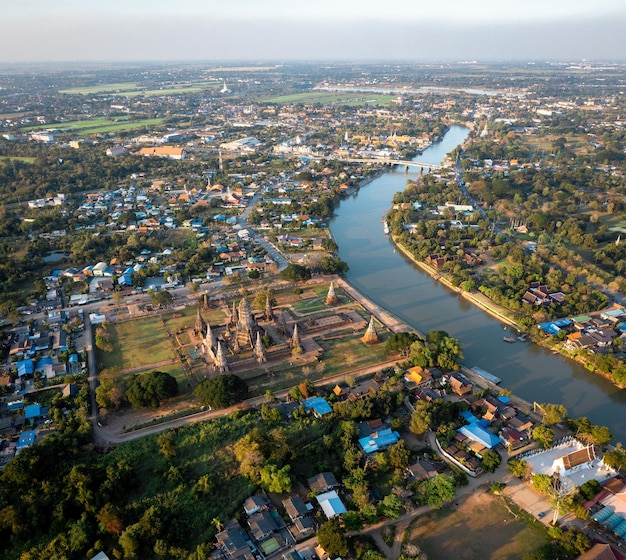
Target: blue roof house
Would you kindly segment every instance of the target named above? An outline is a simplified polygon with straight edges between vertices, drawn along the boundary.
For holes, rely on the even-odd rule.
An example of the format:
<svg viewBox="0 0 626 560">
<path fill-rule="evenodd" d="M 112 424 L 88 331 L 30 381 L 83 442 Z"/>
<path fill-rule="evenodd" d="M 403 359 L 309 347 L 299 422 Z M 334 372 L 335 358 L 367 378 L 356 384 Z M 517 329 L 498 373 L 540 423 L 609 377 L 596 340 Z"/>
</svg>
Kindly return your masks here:
<svg viewBox="0 0 626 560">
<path fill-rule="evenodd" d="M 29 359 L 25 359 L 17 362 L 18 373 L 18 377 L 21 377 L 25 375 L 32 375 L 34 372 L 34 367 L 33 360 Z"/>
<path fill-rule="evenodd" d="M 332 413 L 333 409 L 325 399 L 321 397 L 312 397 L 303 401 L 303 404 L 307 412 L 312 411 L 315 417 L 321 418 Z"/>
<path fill-rule="evenodd" d="M 485 446 L 486 448 L 491 449 L 501 443 L 503 443 L 499 437 L 485 429 L 484 427 L 477 423 L 475 423 L 461 427 L 458 431 L 473 441 L 477 442 Z"/>
<path fill-rule="evenodd" d="M 35 429 L 30 431 L 25 431 L 20 434 L 16 447 L 17 450 L 28 447 L 35 443 L 36 433 Z"/>
<path fill-rule="evenodd" d="M 359 439 L 359 443 L 363 449 L 367 454 L 375 452 L 383 449 L 398 442 L 400 438 L 399 433 L 390 429 L 392 428 L 388 428 L 375 432 L 368 436 Z"/>
<path fill-rule="evenodd" d="M 25 406 L 25 417 L 28 421 L 28 419 L 32 419 L 40 417 L 42 413 L 41 406 L 41 405 L 37 403 L 38 404 L 33 404 Z"/>
<path fill-rule="evenodd" d="M 333 490 L 319 495 L 316 498 L 324 513 L 329 520 L 348 511 L 339 497 L 336 491 Z"/>
</svg>

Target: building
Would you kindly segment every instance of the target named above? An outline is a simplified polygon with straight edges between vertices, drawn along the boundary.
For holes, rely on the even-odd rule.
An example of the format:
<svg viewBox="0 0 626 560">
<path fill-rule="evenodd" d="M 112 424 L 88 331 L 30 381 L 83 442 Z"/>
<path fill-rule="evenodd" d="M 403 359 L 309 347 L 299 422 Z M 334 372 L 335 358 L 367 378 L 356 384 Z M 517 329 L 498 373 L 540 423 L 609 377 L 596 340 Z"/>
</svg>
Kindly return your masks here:
<svg viewBox="0 0 626 560">
<path fill-rule="evenodd" d="M 324 513 L 329 520 L 347 512 L 347 509 L 339 497 L 336 491 L 333 490 L 317 496 L 316 499 L 318 502 Z"/>
<path fill-rule="evenodd" d="M 331 414 L 333 410 L 329 403 L 325 399 L 321 397 L 312 397 L 303 401 L 303 404 L 307 412 L 313 412 L 314 416 L 318 418 L 322 418 L 326 416 Z"/>
<path fill-rule="evenodd" d="M 312 492 L 318 493 L 322 493 L 337 487 L 340 486 L 332 472 L 324 472 L 318 474 L 306 480 Z"/>
<path fill-rule="evenodd" d="M 384 449 L 398 442 L 400 438 L 400 436 L 398 432 L 391 430 L 391 427 L 374 432 L 368 436 L 359 439 L 359 444 L 367 455 Z"/>
<path fill-rule="evenodd" d="M 137 154 L 147 157 L 159 157 L 177 160 L 181 160 L 185 158 L 186 154 L 185 149 L 177 147 L 169 146 L 159 146 L 157 147 L 146 147 L 141 149 Z"/>
</svg>

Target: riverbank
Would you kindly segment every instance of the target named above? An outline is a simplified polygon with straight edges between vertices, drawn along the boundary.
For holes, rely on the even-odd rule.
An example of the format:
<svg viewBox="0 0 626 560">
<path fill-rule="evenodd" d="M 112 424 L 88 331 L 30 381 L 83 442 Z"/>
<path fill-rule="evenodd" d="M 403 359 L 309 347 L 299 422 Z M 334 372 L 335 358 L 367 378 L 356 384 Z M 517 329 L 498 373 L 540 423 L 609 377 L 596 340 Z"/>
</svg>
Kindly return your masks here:
<svg viewBox="0 0 626 560">
<path fill-rule="evenodd" d="M 516 329 L 521 334 L 522 330 L 518 323 L 509 315 L 510 311 L 494 303 L 478 291 L 468 292 L 459 287 L 454 285 L 440 272 L 414 257 L 407 248 L 397 241 L 395 236 L 392 240 L 396 248 L 413 263 L 434 279 L 451 290 L 459 294 L 468 301 L 506 325 Z M 553 352 L 566 359 L 571 360 L 581 365 L 590 372 L 600 376 L 606 379 L 619 389 L 625 389 L 626 385 L 621 385 L 615 382 L 612 376 L 596 369 L 590 370 L 588 361 L 582 356 L 574 355 L 563 348 L 562 344 L 556 345 L 550 344 L 548 340 L 529 333 L 524 333 L 530 336 L 527 340 Z"/>
<path fill-rule="evenodd" d="M 396 248 L 413 263 L 419 267 L 434 279 L 451 290 L 457 293 L 478 307 L 507 325 L 515 328 L 519 331 L 522 331 L 516 321 L 507 315 L 508 311 L 504 308 L 495 304 L 489 300 L 485 301 L 487 298 L 478 292 L 468 292 L 453 284 L 440 272 L 414 257 L 407 248 L 400 244 L 394 236 L 392 240 Z"/>
</svg>

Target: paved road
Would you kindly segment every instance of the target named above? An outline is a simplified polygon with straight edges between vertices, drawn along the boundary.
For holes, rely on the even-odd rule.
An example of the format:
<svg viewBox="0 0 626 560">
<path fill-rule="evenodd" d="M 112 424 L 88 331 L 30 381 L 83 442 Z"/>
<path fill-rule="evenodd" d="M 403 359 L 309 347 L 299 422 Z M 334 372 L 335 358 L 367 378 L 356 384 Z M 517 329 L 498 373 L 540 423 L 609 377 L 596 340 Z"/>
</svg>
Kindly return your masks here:
<svg viewBox="0 0 626 560">
<path fill-rule="evenodd" d="M 231 407 L 217 410 L 201 411 L 197 413 L 127 432 L 121 431 L 114 427 L 94 425 L 94 438 L 97 443 L 104 444 L 108 443 L 115 444 L 136 439 L 161 432 L 171 428 L 177 427 L 201 421 L 208 420 L 227 415 L 233 412 L 258 407 L 267 400 L 264 395 L 248 399 Z M 320 386 L 343 382 L 347 376 L 357 379 L 370 376 L 386 368 L 395 366 L 396 360 L 387 361 L 324 378 L 314 382 L 315 386 Z M 275 397 L 281 399 L 287 397 L 290 388 L 273 393 Z"/>
</svg>

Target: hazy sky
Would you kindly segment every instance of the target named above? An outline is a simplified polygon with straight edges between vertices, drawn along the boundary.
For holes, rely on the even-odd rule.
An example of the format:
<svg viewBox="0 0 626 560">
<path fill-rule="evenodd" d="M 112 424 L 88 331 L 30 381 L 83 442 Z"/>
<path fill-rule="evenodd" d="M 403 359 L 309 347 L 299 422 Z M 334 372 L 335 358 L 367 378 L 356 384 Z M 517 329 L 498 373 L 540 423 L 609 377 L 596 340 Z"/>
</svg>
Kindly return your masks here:
<svg viewBox="0 0 626 560">
<path fill-rule="evenodd" d="M 622 0 L 312 0 L 297 0 L 0 0 L 0 62 L 44 61 L 205 60 L 314 60 L 553 59 L 626 59 L 626 2 Z"/>
</svg>

